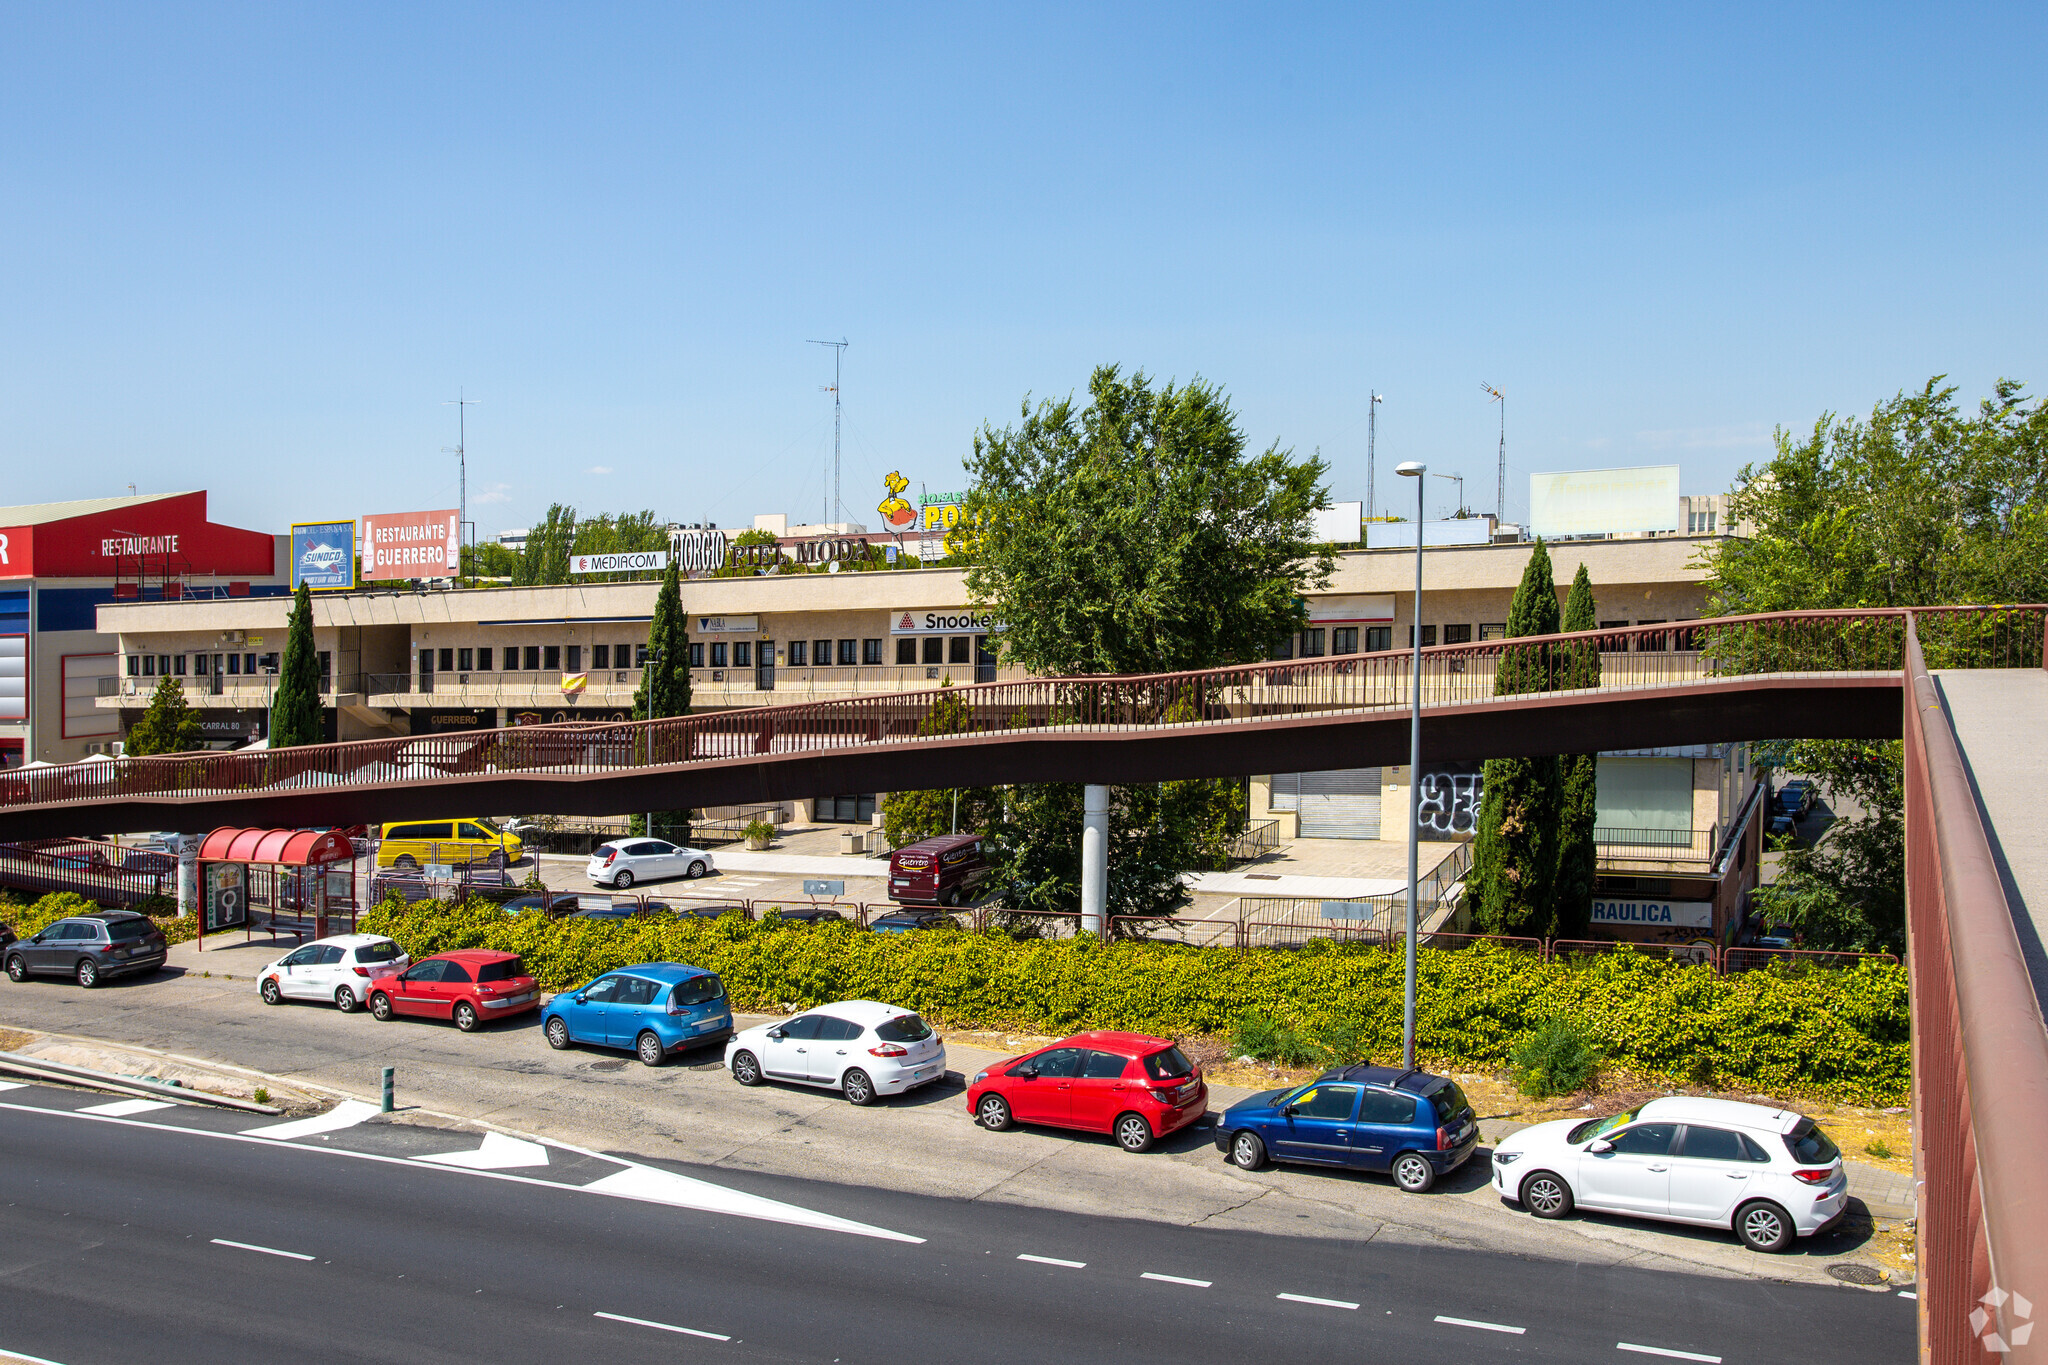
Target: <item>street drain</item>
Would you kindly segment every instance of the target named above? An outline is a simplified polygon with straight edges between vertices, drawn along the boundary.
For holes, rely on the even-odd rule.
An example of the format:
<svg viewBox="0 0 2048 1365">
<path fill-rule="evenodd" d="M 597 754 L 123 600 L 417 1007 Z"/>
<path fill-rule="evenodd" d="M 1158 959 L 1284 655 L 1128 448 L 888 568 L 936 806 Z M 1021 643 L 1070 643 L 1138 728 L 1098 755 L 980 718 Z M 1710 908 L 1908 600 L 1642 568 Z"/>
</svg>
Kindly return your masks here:
<svg viewBox="0 0 2048 1365">
<path fill-rule="evenodd" d="M 1836 1280 L 1853 1285 L 1873 1286 L 1884 1283 L 1886 1279 L 1885 1272 L 1873 1266 L 1855 1263 L 1838 1263 L 1827 1266 L 1827 1273 Z"/>
<path fill-rule="evenodd" d="M 627 1059 L 609 1059 L 594 1061 L 588 1064 L 588 1069 L 593 1071 L 610 1072 L 622 1070 L 628 1065 Z"/>
</svg>

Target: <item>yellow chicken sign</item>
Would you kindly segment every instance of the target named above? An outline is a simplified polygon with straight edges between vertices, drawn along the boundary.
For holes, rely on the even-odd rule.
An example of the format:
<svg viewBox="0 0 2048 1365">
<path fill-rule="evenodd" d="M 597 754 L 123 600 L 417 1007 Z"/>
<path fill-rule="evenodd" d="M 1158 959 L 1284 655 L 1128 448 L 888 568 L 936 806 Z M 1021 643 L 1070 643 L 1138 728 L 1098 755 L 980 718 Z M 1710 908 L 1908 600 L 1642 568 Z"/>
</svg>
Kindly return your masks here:
<svg viewBox="0 0 2048 1365">
<path fill-rule="evenodd" d="M 889 491 L 889 496 L 877 505 L 886 530 L 899 532 L 910 529 L 917 522 L 917 511 L 900 495 L 908 488 L 908 482 L 898 471 L 892 471 L 885 477 L 885 484 Z"/>
</svg>

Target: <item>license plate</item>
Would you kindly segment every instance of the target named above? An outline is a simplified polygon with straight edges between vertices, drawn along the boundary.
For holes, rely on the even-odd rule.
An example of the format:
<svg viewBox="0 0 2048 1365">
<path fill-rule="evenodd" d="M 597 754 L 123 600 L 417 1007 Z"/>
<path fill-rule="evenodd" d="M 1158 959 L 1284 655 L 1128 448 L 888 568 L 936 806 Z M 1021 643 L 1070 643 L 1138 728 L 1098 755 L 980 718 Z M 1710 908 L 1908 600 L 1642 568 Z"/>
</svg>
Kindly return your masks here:
<svg viewBox="0 0 2048 1365">
<path fill-rule="evenodd" d="M 506 998 L 506 1004 L 516 1004 L 523 1003 L 533 998 L 533 992 L 527 992 Z"/>
</svg>

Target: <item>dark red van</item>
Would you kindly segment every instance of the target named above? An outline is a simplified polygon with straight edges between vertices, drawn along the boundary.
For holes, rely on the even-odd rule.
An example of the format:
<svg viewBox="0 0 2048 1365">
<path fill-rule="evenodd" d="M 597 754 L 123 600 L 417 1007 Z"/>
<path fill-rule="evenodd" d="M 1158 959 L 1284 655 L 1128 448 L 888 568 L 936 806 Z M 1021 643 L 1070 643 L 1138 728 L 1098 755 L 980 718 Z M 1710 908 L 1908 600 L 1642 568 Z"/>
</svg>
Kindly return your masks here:
<svg viewBox="0 0 2048 1365">
<path fill-rule="evenodd" d="M 983 855 L 982 837 L 976 833 L 932 837 L 895 850 L 891 855 L 888 897 L 898 903 L 955 906 L 974 897 L 992 872 Z"/>
</svg>

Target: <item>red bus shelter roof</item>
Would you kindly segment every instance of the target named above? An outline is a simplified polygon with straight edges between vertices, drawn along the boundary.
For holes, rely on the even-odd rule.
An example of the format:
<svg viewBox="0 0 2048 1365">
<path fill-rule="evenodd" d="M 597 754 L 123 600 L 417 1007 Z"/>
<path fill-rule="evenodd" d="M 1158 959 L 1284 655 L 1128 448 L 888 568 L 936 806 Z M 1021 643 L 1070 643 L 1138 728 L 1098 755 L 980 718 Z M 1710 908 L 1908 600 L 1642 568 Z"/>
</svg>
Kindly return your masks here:
<svg viewBox="0 0 2048 1365">
<path fill-rule="evenodd" d="M 320 832 L 296 830 L 222 827 L 211 832 L 203 840 L 199 854 L 200 861 L 258 863 L 292 866 L 320 865 L 351 860 L 353 847 L 346 837 L 335 831 Z"/>
</svg>

